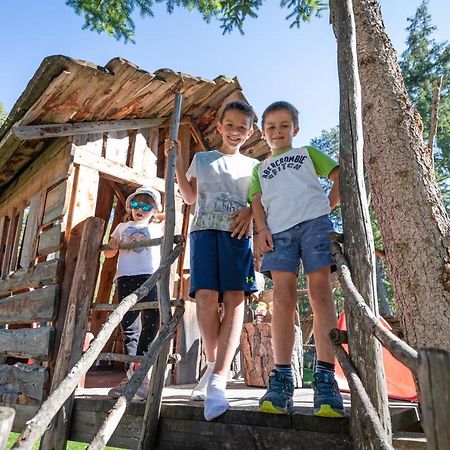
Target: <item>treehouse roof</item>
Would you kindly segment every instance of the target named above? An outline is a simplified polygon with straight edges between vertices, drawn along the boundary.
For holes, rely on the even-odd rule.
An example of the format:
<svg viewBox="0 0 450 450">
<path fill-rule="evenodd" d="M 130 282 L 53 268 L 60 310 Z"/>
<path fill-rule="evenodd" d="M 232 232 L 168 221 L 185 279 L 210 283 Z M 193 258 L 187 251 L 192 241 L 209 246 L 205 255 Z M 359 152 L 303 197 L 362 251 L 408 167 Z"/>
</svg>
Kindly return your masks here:
<svg viewBox="0 0 450 450">
<path fill-rule="evenodd" d="M 13 108 L 0 130 L 0 188 L 4 188 L 16 176 L 25 169 L 45 148 L 44 139 L 22 141 L 14 135 L 13 126 L 74 123 L 149 118 L 166 118 L 169 125 L 174 101 L 174 93 L 178 90 L 183 94 L 182 111 L 182 118 L 191 120 L 192 125 L 202 136 L 205 147 L 209 150 L 220 145 L 220 136 L 215 130 L 221 108 L 227 102 L 238 99 L 245 100 L 242 90 L 237 78 L 232 79 L 222 76 L 210 80 L 176 72 L 169 69 L 160 69 L 152 73 L 143 70 L 130 62 L 118 57 L 108 62 L 105 67 L 60 55 L 45 58 Z M 260 130 L 256 129 L 254 133 L 241 151 L 255 158 L 268 153 L 267 145 L 261 138 Z"/>
</svg>

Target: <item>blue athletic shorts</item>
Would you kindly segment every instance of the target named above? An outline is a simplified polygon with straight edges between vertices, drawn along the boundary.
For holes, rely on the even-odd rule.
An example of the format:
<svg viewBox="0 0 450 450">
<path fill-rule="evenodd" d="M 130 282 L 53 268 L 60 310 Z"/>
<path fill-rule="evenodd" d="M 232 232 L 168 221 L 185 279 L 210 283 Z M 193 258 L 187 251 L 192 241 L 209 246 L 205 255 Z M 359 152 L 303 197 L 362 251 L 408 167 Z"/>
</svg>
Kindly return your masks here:
<svg viewBox="0 0 450 450">
<path fill-rule="evenodd" d="M 231 236 L 230 232 L 215 230 L 203 230 L 190 233 L 190 296 L 195 299 L 195 292 L 200 289 L 219 291 L 219 299 L 225 291 L 244 291 L 246 296 L 257 291 L 253 261 L 252 246 L 251 239 L 247 238 L 238 239 Z"/>
<path fill-rule="evenodd" d="M 326 215 L 300 223 L 291 228 L 272 235 L 275 249 L 271 252 L 264 253 L 261 269 L 262 272 L 269 271 L 293 272 L 297 274 L 300 261 L 302 261 L 305 273 L 309 273 L 323 268 L 332 266 L 334 263 L 330 247 L 331 243 L 329 235 L 333 230 L 332 224 L 328 216 Z"/>
</svg>

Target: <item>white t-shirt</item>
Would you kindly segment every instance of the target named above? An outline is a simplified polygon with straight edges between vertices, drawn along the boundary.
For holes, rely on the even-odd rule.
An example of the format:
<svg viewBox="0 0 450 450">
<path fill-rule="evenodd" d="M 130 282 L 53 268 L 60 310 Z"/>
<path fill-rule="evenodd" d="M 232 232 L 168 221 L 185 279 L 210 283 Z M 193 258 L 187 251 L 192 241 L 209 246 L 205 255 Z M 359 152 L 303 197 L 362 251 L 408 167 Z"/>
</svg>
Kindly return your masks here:
<svg viewBox="0 0 450 450">
<path fill-rule="evenodd" d="M 160 246 L 154 246 L 150 247 L 142 247 L 128 250 L 124 249 L 119 249 L 118 265 L 115 277 L 145 274 L 153 274 L 158 268 L 160 264 Z M 152 222 L 149 224 L 143 224 L 132 221 L 128 221 L 120 224 L 116 227 L 111 236 L 120 240 L 125 243 L 133 242 L 157 238 L 162 236 L 161 224 Z"/>
<path fill-rule="evenodd" d="M 247 196 L 253 168 L 259 162 L 240 153 L 230 155 L 222 153 L 217 150 L 212 151 L 196 153 L 186 174 L 187 178 L 196 178 L 197 188 L 197 200 L 191 231 L 205 230 L 210 229 L 228 231 L 231 223 L 230 214 L 247 206 Z"/>
<path fill-rule="evenodd" d="M 259 179 L 253 179 L 250 192 L 262 192 L 261 202 L 266 213 L 266 219 L 268 227 L 272 233 L 282 232 L 298 224 L 330 213 L 329 201 L 318 179 L 318 175 L 328 176 L 332 169 L 338 166 L 336 162 L 315 148 L 309 146 L 291 149 L 276 156 L 272 156 L 263 161 L 255 171 Z M 259 180 L 260 188 L 255 186 Z"/>
</svg>

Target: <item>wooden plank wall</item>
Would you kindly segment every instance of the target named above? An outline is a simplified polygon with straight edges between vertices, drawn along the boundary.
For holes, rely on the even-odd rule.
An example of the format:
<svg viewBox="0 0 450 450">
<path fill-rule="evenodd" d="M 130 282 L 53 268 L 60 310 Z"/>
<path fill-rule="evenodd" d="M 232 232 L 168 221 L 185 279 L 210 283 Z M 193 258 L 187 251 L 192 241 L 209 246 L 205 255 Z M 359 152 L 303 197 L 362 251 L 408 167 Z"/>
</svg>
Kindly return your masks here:
<svg viewBox="0 0 450 450">
<path fill-rule="evenodd" d="M 54 348 L 54 328 L 50 323 L 57 315 L 62 267 L 62 260 L 59 253 L 63 245 L 63 218 L 67 208 L 66 195 L 69 190 L 68 179 L 71 173 L 70 153 L 71 147 L 66 138 L 50 142 L 38 158 L 0 194 L 0 236 L 1 242 L 0 263 L 2 274 L 0 281 L 0 356 L 2 363 L 9 362 L 0 366 L 0 400 L 13 403 L 38 404 L 45 398 L 49 375 L 45 363 L 52 359 Z"/>
</svg>

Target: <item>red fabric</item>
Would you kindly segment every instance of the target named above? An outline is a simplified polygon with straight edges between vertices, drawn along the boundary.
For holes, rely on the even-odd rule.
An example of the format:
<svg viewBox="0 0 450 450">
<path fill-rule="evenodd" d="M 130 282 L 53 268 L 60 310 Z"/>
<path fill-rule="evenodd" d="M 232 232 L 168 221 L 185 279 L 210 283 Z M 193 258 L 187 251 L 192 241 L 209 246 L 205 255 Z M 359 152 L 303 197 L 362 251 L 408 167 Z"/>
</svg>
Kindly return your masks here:
<svg viewBox="0 0 450 450">
<path fill-rule="evenodd" d="M 415 385 L 411 371 L 403 364 L 394 358 L 386 348 L 382 347 L 382 352 L 385 371 L 388 394 L 388 398 L 411 401 L 417 401 L 417 395 Z M 349 392 L 349 387 L 344 374 L 340 366 L 336 360 L 336 378 L 340 390 Z M 347 330 L 344 312 L 342 313 L 338 320 L 338 328 L 342 330 Z M 384 319 L 380 317 L 380 321 L 382 325 L 391 330 L 390 326 Z M 348 345 L 343 346 L 348 353 Z"/>
</svg>

